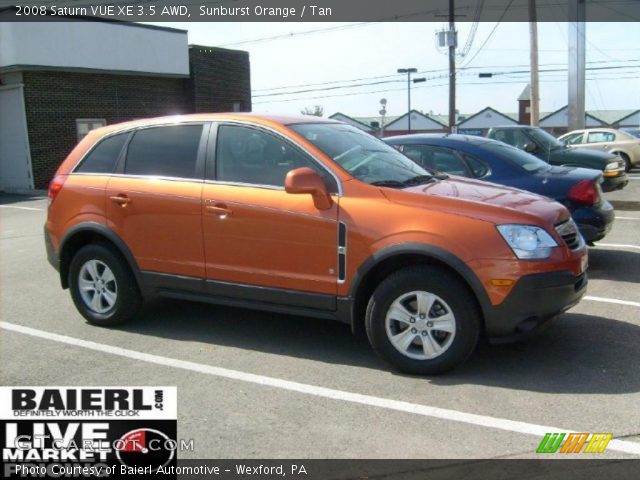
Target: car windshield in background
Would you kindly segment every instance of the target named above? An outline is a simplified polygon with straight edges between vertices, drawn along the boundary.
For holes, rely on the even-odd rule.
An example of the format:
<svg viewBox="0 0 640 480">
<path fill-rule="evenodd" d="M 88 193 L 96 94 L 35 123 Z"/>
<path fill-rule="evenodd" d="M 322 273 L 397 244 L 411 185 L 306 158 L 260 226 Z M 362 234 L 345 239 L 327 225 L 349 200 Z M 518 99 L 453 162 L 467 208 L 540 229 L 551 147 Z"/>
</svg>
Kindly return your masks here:
<svg viewBox="0 0 640 480">
<path fill-rule="evenodd" d="M 370 184 L 400 188 L 427 182 L 432 179 L 432 174 L 418 165 L 390 146 L 366 133 L 352 126 L 341 124 L 312 124 L 306 123 L 288 126 L 293 130 L 301 135 L 331 158 L 350 174 L 362 181 Z"/>
<path fill-rule="evenodd" d="M 499 158 L 507 161 L 523 169 L 528 173 L 535 173 L 544 171 L 550 168 L 550 165 L 532 155 L 512 146 L 498 142 L 486 142 L 480 146 L 490 152 Z"/>
<path fill-rule="evenodd" d="M 534 141 L 540 145 L 543 145 L 549 148 L 561 148 L 566 146 L 552 135 L 544 130 L 540 129 L 528 129 L 527 133 Z"/>
</svg>

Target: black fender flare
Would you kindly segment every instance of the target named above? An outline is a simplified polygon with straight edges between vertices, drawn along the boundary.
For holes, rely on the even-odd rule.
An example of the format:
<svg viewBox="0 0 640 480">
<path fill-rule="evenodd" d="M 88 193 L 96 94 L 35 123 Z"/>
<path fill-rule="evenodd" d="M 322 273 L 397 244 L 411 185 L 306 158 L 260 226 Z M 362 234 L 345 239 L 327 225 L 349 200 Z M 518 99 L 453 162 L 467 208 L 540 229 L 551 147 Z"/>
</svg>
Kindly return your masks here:
<svg viewBox="0 0 640 480">
<path fill-rule="evenodd" d="M 59 252 L 60 264 L 60 277 L 63 288 L 68 288 L 68 266 L 70 259 L 66 259 L 66 250 L 71 240 L 77 235 L 85 232 L 89 232 L 97 234 L 103 237 L 115 245 L 128 264 L 135 277 L 137 283 L 142 291 L 143 288 L 142 276 L 138 265 L 132 253 L 124 241 L 114 232 L 102 224 L 95 222 L 83 222 L 73 226 L 64 236 L 60 244 Z"/>
<path fill-rule="evenodd" d="M 393 257 L 408 254 L 418 255 L 438 261 L 446 265 L 459 275 L 467 284 L 474 294 L 480 306 L 484 318 L 490 315 L 492 304 L 482 283 L 473 270 L 461 259 L 447 250 L 433 245 L 418 243 L 403 243 L 384 248 L 374 253 L 365 260 L 355 273 L 349 289 L 349 296 L 355 305 L 356 296 L 362 282 L 373 269 L 383 261 Z M 356 316 L 354 311 L 351 317 L 352 325 L 356 322 Z"/>
</svg>

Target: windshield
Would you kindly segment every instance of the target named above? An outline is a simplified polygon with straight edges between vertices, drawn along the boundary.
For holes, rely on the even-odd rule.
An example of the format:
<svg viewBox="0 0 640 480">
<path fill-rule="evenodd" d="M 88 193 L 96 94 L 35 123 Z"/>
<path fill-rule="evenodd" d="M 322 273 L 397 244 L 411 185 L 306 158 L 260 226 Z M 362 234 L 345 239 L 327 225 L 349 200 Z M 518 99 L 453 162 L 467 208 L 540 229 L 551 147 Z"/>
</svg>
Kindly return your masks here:
<svg viewBox="0 0 640 480">
<path fill-rule="evenodd" d="M 561 147 L 564 147 L 564 144 L 557 139 L 555 137 L 544 130 L 540 129 L 527 129 L 527 134 L 539 145 L 549 149 Z"/>
<path fill-rule="evenodd" d="M 432 174 L 415 163 L 393 148 L 374 137 L 354 127 L 343 124 L 312 124 L 307 123 L 288 126 L 298 133 L 330 157 L 345 170 L 354 177 L 369 184 L 401 188 L 402 187 L 426 182 L 432 180 Z"/>
<path fill-rule="evenodd" d="M 499 142 L 485 142 L 481 146 L 499 158 L 519 167 L 528 173 L 535 173 L 548 170 L 551 166 L 538 158 L 515 147 Z"/>
</svg>

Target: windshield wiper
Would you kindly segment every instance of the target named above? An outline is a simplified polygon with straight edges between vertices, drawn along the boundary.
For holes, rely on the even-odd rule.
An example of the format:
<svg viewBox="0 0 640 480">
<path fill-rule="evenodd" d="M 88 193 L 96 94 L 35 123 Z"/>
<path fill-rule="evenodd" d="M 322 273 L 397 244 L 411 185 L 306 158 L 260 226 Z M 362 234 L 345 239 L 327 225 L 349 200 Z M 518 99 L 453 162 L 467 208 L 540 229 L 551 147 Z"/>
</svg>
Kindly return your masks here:
<svg viewBox="0 0 640 480">
<path fill-rule="evenodd" d="M 402 188 L 405 186 L 404 182 L 401 182 L 393 180 L 382 180 L 380 181 L 372 182 L 371 185 L 376 186 L 388 187 L 393 188 Z"/>
<path fill-rule="evenodd" d="M 434 179 L 442 179 L 436 175 L 419 175 L 402 182 L 404 186 L 415 186 L 432 182 Z"/>
</svg>

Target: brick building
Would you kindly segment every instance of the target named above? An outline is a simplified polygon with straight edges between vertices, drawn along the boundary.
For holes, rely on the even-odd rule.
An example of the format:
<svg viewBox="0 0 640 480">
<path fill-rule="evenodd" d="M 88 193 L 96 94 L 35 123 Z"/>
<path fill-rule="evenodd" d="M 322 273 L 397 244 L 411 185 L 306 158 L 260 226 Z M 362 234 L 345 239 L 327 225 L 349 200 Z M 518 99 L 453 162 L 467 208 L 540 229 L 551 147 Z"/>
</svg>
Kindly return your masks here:
<svg viewBox="0 0 640 480">
<path fill-rule="evenodd" d="M 248 52 L 187 44 L 187 31 L 137 24 L 92 20 L 43 23 L 0 23 L 0 191 L 25 191 L 45 188 L 60 163 L 79 140 L 92 128 L 137 118 L 196 112 L 251 111 L 250 68 Z"/>
</svg>

